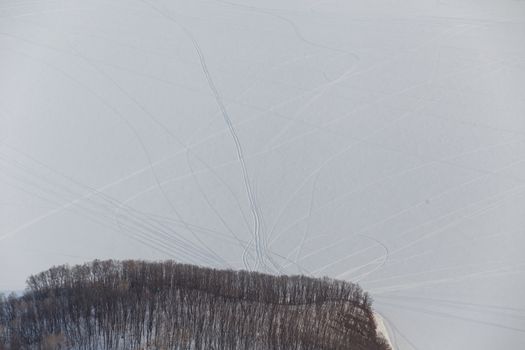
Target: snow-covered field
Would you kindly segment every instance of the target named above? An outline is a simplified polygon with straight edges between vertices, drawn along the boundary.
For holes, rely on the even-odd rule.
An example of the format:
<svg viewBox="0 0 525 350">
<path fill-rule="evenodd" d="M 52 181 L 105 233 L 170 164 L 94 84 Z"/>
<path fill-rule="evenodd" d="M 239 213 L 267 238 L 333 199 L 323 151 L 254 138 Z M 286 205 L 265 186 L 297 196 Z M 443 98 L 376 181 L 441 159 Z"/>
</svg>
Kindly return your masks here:
<svg viewBox="0 0 525 350">
<path fill-rule="evenodd" d="M 254 269 L 275 273 L 301 273 L 356 281 L 371 292 L 396 350 L 522 349 L 525 345 L 525 130 L 525 2 L 517 0 L 357 0 L 323 1 L 301 0 L 161 0 L 0 0 L 0 289 L 22 289 L 27 275 L 58 264 L 108 258 L 172 259 L 209 266 Z"/>
</svg>

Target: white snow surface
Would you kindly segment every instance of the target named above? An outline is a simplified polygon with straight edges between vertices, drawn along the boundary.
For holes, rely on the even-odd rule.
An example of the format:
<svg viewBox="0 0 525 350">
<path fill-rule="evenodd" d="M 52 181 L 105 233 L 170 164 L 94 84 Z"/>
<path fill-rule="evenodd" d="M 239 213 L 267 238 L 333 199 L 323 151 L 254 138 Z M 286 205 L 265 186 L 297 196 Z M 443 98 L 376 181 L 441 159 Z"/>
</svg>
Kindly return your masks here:
<svg viewBox="0 0 525 350">
<path fill-rule="evenodd" d="M 395 346 L 394 345 L 390 336 L 391 331 L 388 330 L 386 326 L 385 322 L 381 315 L 376 312 L 375 311 L 374 316 L 377 327 L 377 331 L 387 342 L 391 348 L 392 350 L 396 350 Z"/>
<path fill-rule="evenodd" d="M 110 258 L 170 259 L 214 267 L 331 277 L 358 282 L 372 295 L 397 350 L 525 349 L 525 98 L 525 1 L 512 0 L 244 0 L 39 0 L 0 0 L 0 290 L 21 290 L 28 275 L 58 264 Z"/>
</svg>

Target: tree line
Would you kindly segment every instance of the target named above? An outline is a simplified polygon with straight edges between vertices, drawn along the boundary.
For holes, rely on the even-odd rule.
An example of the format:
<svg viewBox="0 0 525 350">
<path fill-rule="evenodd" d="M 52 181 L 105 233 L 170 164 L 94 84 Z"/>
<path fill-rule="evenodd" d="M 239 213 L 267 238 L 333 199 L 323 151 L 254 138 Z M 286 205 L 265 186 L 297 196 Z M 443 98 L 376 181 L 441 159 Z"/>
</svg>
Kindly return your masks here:
<svg viewBox="0 0 525 350">
<path fill-rule="evenodd" d="M 370 297 L 356 284 L 326 278 L 318 279 L 301 276 L 274 276 L 254 272 L 211 269 L 172 262 L 118 261 L 94 261 L 76 266 L 58 266 L 28 278 L 26 292 L 21 296 L 0 297 L 0 350 L 35 349 L 76 349 L 81 350 L 104 349 L 210 349 L 214 350 L 231 349 L 285 349 L 308 350 L 330 349 L 371 350 L 389 350 L 387 343 L 376 331 Z"/>
</svg>

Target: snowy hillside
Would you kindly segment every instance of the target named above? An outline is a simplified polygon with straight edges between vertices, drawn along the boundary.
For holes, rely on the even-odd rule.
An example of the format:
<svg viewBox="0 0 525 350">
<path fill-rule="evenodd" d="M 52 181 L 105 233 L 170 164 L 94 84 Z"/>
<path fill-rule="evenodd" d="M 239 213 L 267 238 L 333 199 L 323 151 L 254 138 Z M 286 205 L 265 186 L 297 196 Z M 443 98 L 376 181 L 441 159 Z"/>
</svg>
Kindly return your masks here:
<svg viewBox="0 0 525 350">
<path fill-rule="evenodd" d="M 100 259 L 169 259 L 213 267 L 330 277 L 358 282 L 372 297 L 397 350 L 519 349 L 525 347 L 525 259 L 522 252 L 525 238 L 525 2 L 516 0 L 366 0 L 324 1 L 302 0 L 212 0 L 206 1 L 124 0 L 0 0 L 0 290 L 23 290 L 26 276 L 54 265 Z"/>
</svg>

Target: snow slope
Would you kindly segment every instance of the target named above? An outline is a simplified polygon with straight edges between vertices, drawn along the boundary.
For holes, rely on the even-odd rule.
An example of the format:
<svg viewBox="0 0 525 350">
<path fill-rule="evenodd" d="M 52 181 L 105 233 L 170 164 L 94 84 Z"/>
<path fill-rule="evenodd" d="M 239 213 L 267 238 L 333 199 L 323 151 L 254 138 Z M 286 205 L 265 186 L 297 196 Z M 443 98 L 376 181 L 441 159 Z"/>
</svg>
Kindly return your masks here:
<svg viewBox="0 0 525 350">
<path fill-rule="evenodd" d="M 372 294 L 396 349 L 519 349 L 525 345 L 525 260 L 521 251 L 525 243 L 525 1 L 475 0 L 440 1 L 418 0 L 286 1 L 236 0 L 183 1 L 147 0 L 29 1 L 0 0 L 0 290 L 22 289 L 27 275 L 64 262 L 74 263 L 97 258 L 173 259 L 210 266 L 254 269 L 276 273 L 302 273 L 357 281 Z"/>
<path fill-rule="evenodd" d="M 394 345 L 390 336 L 390 332 L 387 328 L 384 320 L 381 316 L 381 315 L 376 312 L 374 315 L 375 320 L 377 327 L 377 332 L 385 339 L 392 349 L 392 350 L 396 350 Z"/>
</svg>

